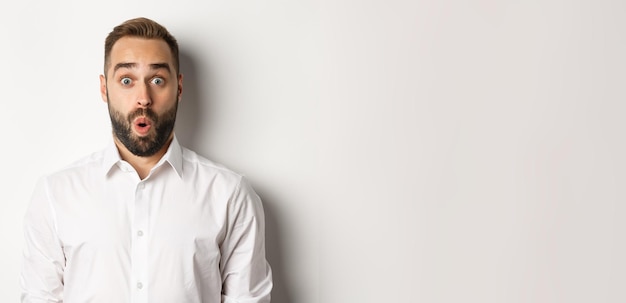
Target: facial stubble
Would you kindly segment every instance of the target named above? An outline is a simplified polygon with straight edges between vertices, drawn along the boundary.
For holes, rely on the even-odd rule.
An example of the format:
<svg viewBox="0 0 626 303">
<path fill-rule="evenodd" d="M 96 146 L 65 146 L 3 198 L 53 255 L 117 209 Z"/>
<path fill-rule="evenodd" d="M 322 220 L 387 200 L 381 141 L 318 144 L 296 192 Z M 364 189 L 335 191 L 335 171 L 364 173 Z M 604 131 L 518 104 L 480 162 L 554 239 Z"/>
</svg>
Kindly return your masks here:
<svg viewBox="0 0 626 303">
<path fill-rule="evenodd" d="M 112 128 L 113 134 L 132 154 L 142 157 L 148 157 L 153 155 L 160 151 L 167 143 L 174 129 L 178 104 L 177 99 L 173 106 L 161 115 L 156 114 L 151 108 L 140 108 L 126 115 L 112 108 L 111 103 L 109 98 L 108 107 Z M 133 130 L 133 120 L 140 116 L 145 116 L 151 120 L 153 131 L 144 136 L 137 135 Z"/>
</svg>

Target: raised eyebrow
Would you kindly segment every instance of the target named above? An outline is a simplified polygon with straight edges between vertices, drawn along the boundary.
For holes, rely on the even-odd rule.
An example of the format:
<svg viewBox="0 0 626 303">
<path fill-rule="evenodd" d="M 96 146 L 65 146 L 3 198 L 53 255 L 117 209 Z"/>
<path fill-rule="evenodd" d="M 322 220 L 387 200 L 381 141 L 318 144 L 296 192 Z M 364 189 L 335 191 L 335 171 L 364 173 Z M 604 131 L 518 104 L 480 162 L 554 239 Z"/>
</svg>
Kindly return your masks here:
<svg viewBox="0 0 626 303">
<path fill-rule="evenodd" d="M 132 68 L 136 67 L 137 65 L 136 63 L 132 63 L 122 62 L 123 63 L 118 63 L 115 65 L 113 73 L 115 73 L 118 69 L 123 68 L 131 69 Z"/>
<path fill-rule="evenodd" d="M 152 63 L 154 64 L 150 64 L 151 69 L 153 70 L 164 69 L 171 73 L 170 65 L 167 63 Z"/>
</svg>

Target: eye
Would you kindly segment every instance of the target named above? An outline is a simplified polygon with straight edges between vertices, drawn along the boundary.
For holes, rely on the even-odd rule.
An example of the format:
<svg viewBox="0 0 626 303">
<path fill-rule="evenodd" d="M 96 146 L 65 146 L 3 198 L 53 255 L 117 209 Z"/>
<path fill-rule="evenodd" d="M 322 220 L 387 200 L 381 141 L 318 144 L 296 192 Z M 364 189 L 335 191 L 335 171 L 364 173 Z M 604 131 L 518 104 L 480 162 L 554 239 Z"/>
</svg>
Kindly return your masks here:
<svg viewBox="0 0 626 303">
<path fill-rule="evenodd" d="M 156 85 L 160 85 L 164 84 L 164 79 L 159 77 L 154 77 L 156 78 L 153 78 L 151 82 Z"/>
<path fill-rule="evenodd" d="M 122 85 L 127 86 L 131 84 L 132 82 L 131 78 L 125 77 L 121 79 L 120 82 Z"/>
</svg>

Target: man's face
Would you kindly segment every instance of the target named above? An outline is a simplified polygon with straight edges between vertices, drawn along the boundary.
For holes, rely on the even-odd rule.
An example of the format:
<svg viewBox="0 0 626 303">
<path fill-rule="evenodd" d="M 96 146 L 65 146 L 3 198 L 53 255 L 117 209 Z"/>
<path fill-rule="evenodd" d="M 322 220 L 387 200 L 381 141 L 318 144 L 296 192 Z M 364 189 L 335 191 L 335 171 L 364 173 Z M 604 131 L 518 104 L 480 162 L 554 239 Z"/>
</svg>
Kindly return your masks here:
<svg viewBox="0 0 626 303">
<path fill-rule="evenodd" d="M 166 42 L 156 39 L 147 39 L 135 37 L 123 37 L 116 42 L 111 51 L 106 77 L 100 75 L 102 98 L 108 105 L 114 136 L 121 143 L 134 155 L 145 157 L 151 156 L 162 150 L 172 137 L 178 102 L 182 92 L 182 75 L 177 75 L 171 52 Z"/>
</svg>

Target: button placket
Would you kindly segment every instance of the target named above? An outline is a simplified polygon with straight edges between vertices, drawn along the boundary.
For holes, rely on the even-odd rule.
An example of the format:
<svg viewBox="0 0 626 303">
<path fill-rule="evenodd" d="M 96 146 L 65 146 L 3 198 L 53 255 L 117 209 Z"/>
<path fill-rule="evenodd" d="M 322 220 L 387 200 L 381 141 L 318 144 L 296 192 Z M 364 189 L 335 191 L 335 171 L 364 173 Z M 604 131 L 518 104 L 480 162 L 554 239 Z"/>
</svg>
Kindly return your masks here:
<svg viewBox="0 0 626 303">
<path fill-rule="evenodd" d="M 146 238 L 146 234 L 149 220 L 149 205 L 148 196 L 146 193 L 146 186 L 144 182 L 139 182 L 136 187 L 134 203 L 134 214 L 132 230 L 134 231 L 135 236 L 133 237 L 132 254 L 131 260 L 133 277 L 132 281 L 135 281 L 133 296 L 133 302 L 140 303 L 147 303 L 147 297 L 146 284 L 148 276 L 147 259 L 148 261 L 148 242 Z"/>
</svg>

